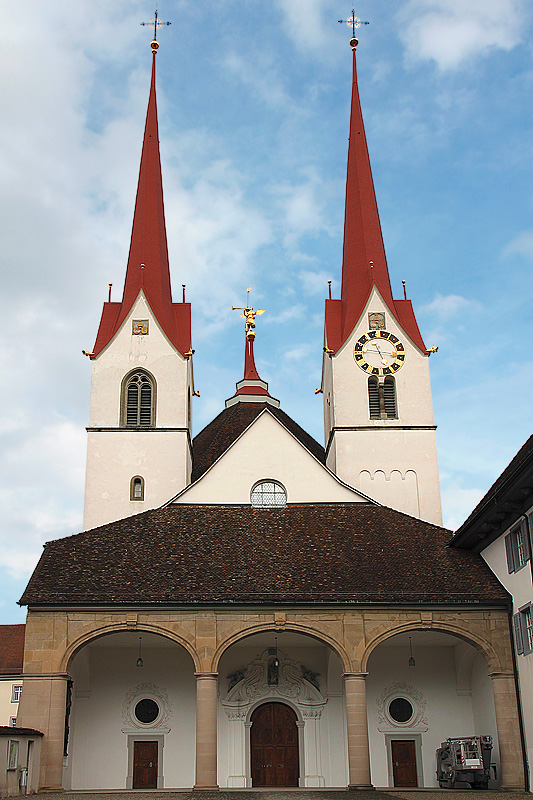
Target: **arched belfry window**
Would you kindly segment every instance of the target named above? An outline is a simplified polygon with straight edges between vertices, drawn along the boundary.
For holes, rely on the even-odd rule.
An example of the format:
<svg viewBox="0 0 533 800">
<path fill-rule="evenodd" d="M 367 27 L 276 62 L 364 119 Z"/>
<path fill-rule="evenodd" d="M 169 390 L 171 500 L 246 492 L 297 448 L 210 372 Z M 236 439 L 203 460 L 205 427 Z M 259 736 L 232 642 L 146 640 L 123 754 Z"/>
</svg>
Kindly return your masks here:
<svg viewBox="0 0 533 800">
<path fill-rule="evenodd" d="M 279 482 L 272 480 L 262 480 L 254 485 L 251 492 L 251 504 L 253 508 L 274 508 L 285 507 L 287 503 L 287 493 L 285 488 Z"/>
<path fill-rule="evenodd" d="M 135 501 L 143 501 L 145 494 L 145 482 L 143 477 L 139 476 L 134 476 L 130 482 L 130 500 Z"/>
<path fill-rule="evenodd" d="M 398 416 L 397 411 L 396 388 L 394 376 L 386 376 L 381 383 L 376 375 L 368 378 L 368 389 L 369 413 L 370 419 L 396 419 Z"/>
<path fill-rule="evenodd" d="M 151 375 L 143 370 L 136 370 L 124 378 L 122 397 L 122 424 L 131 427 L 149 427 L 155 425 L 155 398 L 156 388 L 155 381 Z"/>
</svg>

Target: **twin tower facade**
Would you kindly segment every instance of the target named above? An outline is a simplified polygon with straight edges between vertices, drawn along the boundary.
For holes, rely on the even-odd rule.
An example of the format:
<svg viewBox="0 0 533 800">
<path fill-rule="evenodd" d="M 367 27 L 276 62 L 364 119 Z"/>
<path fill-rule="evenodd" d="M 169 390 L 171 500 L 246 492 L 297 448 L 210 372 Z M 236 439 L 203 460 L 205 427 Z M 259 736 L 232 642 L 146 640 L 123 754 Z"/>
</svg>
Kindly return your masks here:
<svg viewBox="0 0 533 800">
<path fill-rule="evenodd" d="M 378 213 L 357 84 L 355 45 L 352 39 L 353 71 L 341 293 L 340 299 L 326 299 L 322 379 L 326 466 L 341 480 L 380 503 L 436 524 L 441 524 L 440 493 L 428 362 L 430 353 L 423 342 L 410 300 L 393 298 Z M 105 303 L 94 348 L 89 354 L 92 367 L 85 498 L 84 530 L 164 504 L 191 483 L 194 454 L 192 431 L 192 401 L 194 390 L 191 339 L 191 308 L 184 295 L 178 303 L 172 300 L 165 224 L 158 133 L 155 80 L 156 51 L 153 55 L 152 74 L 129 256 L 122 301 Z"/>
</svg>

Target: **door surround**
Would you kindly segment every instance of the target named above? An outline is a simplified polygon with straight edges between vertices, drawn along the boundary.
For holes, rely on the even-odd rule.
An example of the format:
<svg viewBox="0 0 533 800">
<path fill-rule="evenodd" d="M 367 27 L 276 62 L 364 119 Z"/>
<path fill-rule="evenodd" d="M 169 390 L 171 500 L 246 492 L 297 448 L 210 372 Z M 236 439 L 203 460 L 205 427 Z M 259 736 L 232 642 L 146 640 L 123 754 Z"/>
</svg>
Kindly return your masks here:
<svg viewBox="0 0 533 800">
<path fill-rule="evenodd" d="M 419 789 L 424 787 L 422 761 L 422 735 L 415 733 L 406 733 L 385 734 L 385 742 L 387 757 L 388 779 L 388 788 L 394 788 L 393 766 L 392 753 L 392 747 L 391 742 L 394 740 L 410 740 L 415 742 L 415 756 L 416 762 L 417 784 Z"/>
<path fill-rule="evenodd" d="M 128 761 L 128 771 L 126 779 L 126 789 L 133 789 L 134 746 L 134 741 L 153 741 L 157 742 L 158 748 L 158 761 L 157 784 L 157 789 L 164 788 L 163 754 L 165 735 L 155 735 L 138 733 L 128 735 L 127 739 Z"/>
</svg>

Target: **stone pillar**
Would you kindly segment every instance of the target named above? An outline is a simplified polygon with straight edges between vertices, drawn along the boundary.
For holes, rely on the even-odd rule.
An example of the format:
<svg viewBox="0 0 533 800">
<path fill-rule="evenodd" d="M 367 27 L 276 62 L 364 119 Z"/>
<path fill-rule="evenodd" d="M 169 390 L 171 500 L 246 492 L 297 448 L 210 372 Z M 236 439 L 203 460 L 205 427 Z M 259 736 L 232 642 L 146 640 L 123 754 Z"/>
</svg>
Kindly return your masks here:
<svg viewBox="0 0 533 800">
<path fill-rule="evenodd" d="M 39 782 L 39 791 L 63 791 L 63 763 L 67 681 L 69 676 L 65 674 L 57 674 L 39 675 L 23 674 L 23 688 L 17 718 L 17 726 L 38 730 L 44 734 L 42 741 Z"/>
<path fill-rule="evenodd" d="M 366 673 L 344 673 L 347 722 L 348 755 L 349 777 L 348 789 L 366 789 L 373 788 L 371 782 L 366 696 Z"/>
<path fill-rule="evenodd" d="M 514 677 L 505 673 L 492 673 L 490 676 L 492 680 L 501 769 L 501 789 L 506 790 L 523 790 L 525 783 L 523 759 L 519 725 L 518 710 Z"/>
<path fill-rule="evenodd" d="M 196 673 L 197 685 L 196 714 L 196 780 L 194 790 L 218 789 L 217 778 L 217 685 L 218 673 Z"/>
</svg>

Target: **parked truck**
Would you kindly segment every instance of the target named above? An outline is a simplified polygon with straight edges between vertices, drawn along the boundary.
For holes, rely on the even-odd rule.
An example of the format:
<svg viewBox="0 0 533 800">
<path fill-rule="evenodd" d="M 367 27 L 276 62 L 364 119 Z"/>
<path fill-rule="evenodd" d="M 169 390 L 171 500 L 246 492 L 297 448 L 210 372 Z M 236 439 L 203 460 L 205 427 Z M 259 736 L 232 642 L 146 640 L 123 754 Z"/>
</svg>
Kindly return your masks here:
<svg viewBox="0 0 533 800">
<path fill-rule="evenodd" d="M 492 745 L 492 736 L 480 736 L 447 738 L 436 751 L 437 765 L 437 779 L 441 788 L 467 788 L 466 784 L 475 789 L 487 789 L 490 777 Z"/>
</svg>

